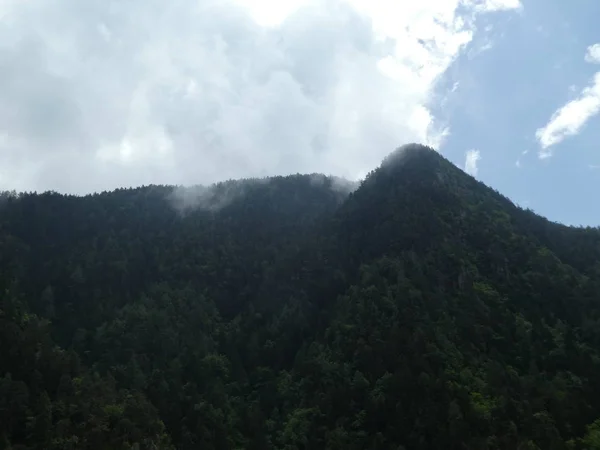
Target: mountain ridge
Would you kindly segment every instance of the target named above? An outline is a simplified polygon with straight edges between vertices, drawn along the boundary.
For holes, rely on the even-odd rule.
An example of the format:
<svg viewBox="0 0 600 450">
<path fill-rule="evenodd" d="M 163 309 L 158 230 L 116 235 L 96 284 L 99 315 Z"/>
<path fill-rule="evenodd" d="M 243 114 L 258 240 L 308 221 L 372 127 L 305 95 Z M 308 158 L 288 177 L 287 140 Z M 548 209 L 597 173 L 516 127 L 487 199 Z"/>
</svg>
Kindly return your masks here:
<svg viewBox="0 0 600 450">
<path fill-rule="evenodd" d="M 332 188 L 332 179 L 314 175 L 280 177 L 237 185 L 233 181 L 217 185 L 227 202 L 202 189 L 183 214 L 172 202 L 173 187 L 154 186 L 79 197 L 51 193 L 7 195 L 0 212 L 0 352 L 11 357 L 0 360 L 0 405 L 12 404 L 11 417 L 0 407 L 0 443 L 6 448 L 77 448 L 341 449 L 593 449 L 600 432 L 600 231 L 557 225 L 519 207 L 464 172 L 430 147 L 412 144 L 398 148 L 348 194 Z"/>
</svg>

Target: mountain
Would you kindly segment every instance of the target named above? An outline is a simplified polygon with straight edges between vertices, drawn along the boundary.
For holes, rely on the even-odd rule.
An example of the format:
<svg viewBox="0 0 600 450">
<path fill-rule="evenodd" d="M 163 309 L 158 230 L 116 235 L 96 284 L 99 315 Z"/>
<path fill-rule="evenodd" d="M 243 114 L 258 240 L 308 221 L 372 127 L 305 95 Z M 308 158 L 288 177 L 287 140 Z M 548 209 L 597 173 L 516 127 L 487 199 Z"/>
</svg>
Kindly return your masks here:
<svg viewBox="0 0 600 450">
<path fill-rule="evenodd" d="M 77 197 L 53 193 L 3 194 L 0 201 L 0 448 L 190 449 L 600 449 L 600 229 L 573 228 L 550 222 L 521 207 L 469 176 L 432 149 L 411 143 L 393 152 L 359 186 L 318 174 L 233 181 L 206 187 L 151 186 Z"/>
</svg>

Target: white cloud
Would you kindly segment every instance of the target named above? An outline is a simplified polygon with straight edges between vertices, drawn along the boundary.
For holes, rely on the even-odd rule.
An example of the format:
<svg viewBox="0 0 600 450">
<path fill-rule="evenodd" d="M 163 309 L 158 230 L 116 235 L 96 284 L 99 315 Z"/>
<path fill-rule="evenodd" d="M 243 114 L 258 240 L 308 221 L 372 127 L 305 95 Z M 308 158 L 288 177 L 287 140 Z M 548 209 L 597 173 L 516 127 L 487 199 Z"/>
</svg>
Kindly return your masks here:
<svg viewBox="0 0 600 450">
<path fill-rule="evenodd" d="M 487 11 L 497 11 L 515 9 L 521 9 L 522 5 L 519 0 L 482 0 L 478 2 L 481 8 Z"/>
<path fill-rule="evenodd" d="M 267 27 L 272 27 L 280 25 L 288 16 L 295 12 L 307 3 L 305 0 L 280 0 L 276 1 L 270 0 L 235 0 L 235 2 L 245 8 L 252 17 L 259 25 Z"/>
<path fill-rule="evenodd" d="M 539 154 L 540 158 L 546 158 L 552 155 L 550 147 L 563 141 L 566 137 L 578 134 L 587 121 L 600 111 L 600 72 L 596 72 L 591 85 L 583 89 L 580 95 L 575 99 L 558 109 L 552 116 L 549 122 L 543 128 L 539 128 L 535 133 L 541 147 Z"/>
<path fill-rule="evenodd" d="M 536 130 L 536 137 L 540 144 L 539 157 L 543 159 L 551 156 L 552 154 L 550 147 L 563 141 L 566 137 L 578 134 L 586 123 L 591 118 L 600 112 L 600 72 L 597 72 L 594 76 L 591 84 L 583 89 L 577 98 L 569 102 L 557 110 L 545 126 Z M 596 63 L 600 63 L 600 43 L 589 46 L 586 51 L 585 58 L 585 62 Z M 576 86 L 572 85 L 568 87 L 571 92 L 576 91 Z"/>
<path fill-rule="evenodd" d="M 206 184 L 223 179 L 300 172 L 323 172 L 353 178 L 376 166 L 385 155 L 402 143 L 418 141 L 437 146 L 448 132 L 433 116 L 427 107 L 434 85 L 474 35 L 476 14 L 520 8 L 516 0 L 423 0 L 416 2 L 353 0 L 282 0 L 276 3 L 260 0 L 132 0 L 125 2 L 98 0 L 58 0 L 32 1 L 0 0 L 0 134 L 7 137 L 0 141 L 0 189 L 54 189 L 76 193 L 149 183 Z"/>
<path fill-rule="evenodd" d="M 586 52 L 585 59 L 587 62 L 600 64 L 600 43 L 598 43 L 588 47 Z"/>
<path fill-rule="evenodd" d="M 480 151 L 478 150 L 470 150 L 466 152 L 464 171 L 473 176 L 477 176 L 478 172 L 478 163 L 481 158 Z"/>
</svg>

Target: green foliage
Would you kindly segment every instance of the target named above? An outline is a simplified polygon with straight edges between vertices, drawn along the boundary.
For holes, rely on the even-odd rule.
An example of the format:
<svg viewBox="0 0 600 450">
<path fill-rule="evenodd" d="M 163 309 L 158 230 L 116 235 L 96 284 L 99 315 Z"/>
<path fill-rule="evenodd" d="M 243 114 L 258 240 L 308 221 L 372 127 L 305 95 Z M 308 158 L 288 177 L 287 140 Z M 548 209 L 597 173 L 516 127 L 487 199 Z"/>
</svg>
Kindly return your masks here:
<svg viewBox="0 0 600 450">
<path fill-rule="evenodd" d="M 587 427 L 586 433 L 582 440 L 583 447 L 587 450 L 595 450 L 600 449 L 600 420 L 597 420 Z"/>
<path fill-rule="evenodd" d="M 339 181 L 316 175 L 225 182 L 213 187 L 184 190 L 158 185 L 79 197 L 51 193 L 3 195 L 0 214 L 0 448 L 31 449 L 351 449 L 600 449 L 600 230 L 563 227 L 522 209 L 462 172 L 429 148 L 408 146 L 394 153 L 351 194 Z"/>
</svg>

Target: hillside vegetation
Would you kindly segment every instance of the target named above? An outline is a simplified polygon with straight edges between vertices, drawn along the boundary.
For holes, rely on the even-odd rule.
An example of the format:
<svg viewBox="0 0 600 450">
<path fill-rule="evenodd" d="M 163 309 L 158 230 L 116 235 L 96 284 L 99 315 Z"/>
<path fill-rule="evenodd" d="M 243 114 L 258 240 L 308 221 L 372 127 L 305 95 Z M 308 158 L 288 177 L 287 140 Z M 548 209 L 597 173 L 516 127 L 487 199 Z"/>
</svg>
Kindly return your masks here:
<svg viewBox="0 0 600 450">
<path fill-rule="evenodd" d="M 241 449 L 330 450 L 513 449 L 533 450 L 600 449 L 600 229 L 564 227 L 524 210 L 466 174 L 430 148 L 412 144 L 395 151 L 357 187 L 336 179 L 313 174 L 226 182 L 208 188 L 142 187 L 79 197 L 52 193 L 4 193 L 0 200 L 0 449 Z"/>
</svg>

